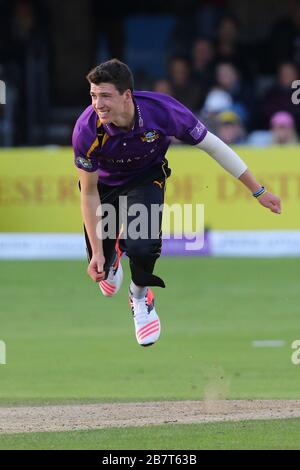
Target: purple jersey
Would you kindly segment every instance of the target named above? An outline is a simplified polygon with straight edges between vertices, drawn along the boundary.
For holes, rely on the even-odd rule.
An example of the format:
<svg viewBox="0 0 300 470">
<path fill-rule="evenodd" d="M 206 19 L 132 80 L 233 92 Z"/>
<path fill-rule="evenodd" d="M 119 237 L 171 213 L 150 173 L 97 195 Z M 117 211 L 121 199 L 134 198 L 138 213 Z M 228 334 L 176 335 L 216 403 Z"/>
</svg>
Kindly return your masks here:
<svg viewBox="0 0 300 470">
<path fill-rule="evenodd" d="M 99 171 L 99 179 L 101 183 L 112 186 L 122 185 L 142 174 L 152 167 L 162 163 L 170 143 L 170 136 L 173 136 L 185 143 L 194 145 L 202 141 L 207 132 L 206 128 L 193 114 L 189 109 L 170 96 L 153 92 L 133 92 L 133 98 L 136 110 L 134 127 L 131 131 L 127 132 L 119 128 L 112 123 L 103 125 L 93 108 L 89 106 L 81 115 L 77 121 L 74 129 L 72 142 L 74 151 L 75 165 L 79 168 L 88 172 Z"/>
</svg>

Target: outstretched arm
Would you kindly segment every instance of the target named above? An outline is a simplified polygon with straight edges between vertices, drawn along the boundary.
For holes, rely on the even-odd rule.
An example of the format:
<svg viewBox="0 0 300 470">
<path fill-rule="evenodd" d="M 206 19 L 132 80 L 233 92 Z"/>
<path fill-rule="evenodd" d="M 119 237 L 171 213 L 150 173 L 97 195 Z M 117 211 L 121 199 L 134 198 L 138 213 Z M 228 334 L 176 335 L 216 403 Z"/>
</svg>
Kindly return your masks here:
<svg viewBox="0 0 300 470">
<path fill-rule="evenodd" d="M 81 191 L 81 208 L 83 219 L 92 250 L 92 256 L 87 270 L 88 274 L 95 282 L 99 282 L 105 278 L 104 266 L 105 260 L 103 250 L 102 240 L 97 237 L 97 225 L 101 219 L 96 214 L 97 209 L 100 204 L 100 199 L 97 187 L 98 177 L 98 172 L 88 172 L 78 169 L 80 179 Z"/>
<path fill-rule="evenodd" d="M 256 179 L 252 174 L 243 161 L 231 148 L 220 139 L 212 133 L 208 132 L 202 141 L 196 146 L 203 150 L 213 158 L 226 170 L 232 175 L 237 178 L 252 192 L 253 196 L 257 198 L 261 205 L 269 209 L 275 213 L 281 213 L 280 199 L 266 190 Z"/>
</svg>

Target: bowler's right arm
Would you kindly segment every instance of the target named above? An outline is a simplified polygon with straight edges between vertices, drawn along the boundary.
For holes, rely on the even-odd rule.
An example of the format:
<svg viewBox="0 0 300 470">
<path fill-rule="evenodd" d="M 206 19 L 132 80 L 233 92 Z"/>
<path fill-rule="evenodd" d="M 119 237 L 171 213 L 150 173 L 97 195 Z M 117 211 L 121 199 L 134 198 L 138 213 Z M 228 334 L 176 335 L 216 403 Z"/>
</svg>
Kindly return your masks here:
<svg viewBox="0 0 300 470">
<path fill-rule="evenodd" d="M 84 223 L 88 236 L 92 250 L 92 256 L 87 271 L 89 275 L 95 282 L 99 282 L 105 278 L 104 266 L 105 260 L 103 250 L 102 240 L 97 237 L 97 226 L 101 220 L 99 216 L 96 215 L 96 212 L 101 203 L 97 186 L 98 182 L 98 171 L 92 172 L 87 172 L 78 168 L 81 190 L 80 194 L 81 202 L 81 210 Z"/>
</svg>

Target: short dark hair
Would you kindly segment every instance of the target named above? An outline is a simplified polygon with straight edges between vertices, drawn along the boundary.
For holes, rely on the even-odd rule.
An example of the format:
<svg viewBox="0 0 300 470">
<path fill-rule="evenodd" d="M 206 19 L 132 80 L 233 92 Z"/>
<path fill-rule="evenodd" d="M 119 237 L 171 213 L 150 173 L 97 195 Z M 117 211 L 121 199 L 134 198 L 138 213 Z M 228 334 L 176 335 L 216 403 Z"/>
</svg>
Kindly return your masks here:
<svg viewBox="0 0 300 470">
<path fill-rule="evenodd" d="M 101 83 L 110 83 L 114 85 L 121 95 L 128 89 L 133 90 L 134 86 L 134 82 L 133 75 L 130 69 L 126 64 L 122 62 L 117 59 L 112 59 L 103 63 L 102 63 L 94 68 L 88 73 L 86 77 L 89 82 L 98 85 Z"/>
</svg>

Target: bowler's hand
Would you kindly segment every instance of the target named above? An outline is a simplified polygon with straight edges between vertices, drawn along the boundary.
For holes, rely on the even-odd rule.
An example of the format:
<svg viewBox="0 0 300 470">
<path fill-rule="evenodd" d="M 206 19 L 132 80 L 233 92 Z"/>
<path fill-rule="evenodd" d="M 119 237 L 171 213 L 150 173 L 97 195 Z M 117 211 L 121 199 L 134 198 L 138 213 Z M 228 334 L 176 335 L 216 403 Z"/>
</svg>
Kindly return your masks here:
<svg viewBox="0 0 300 470">
<path fill-rule="evenodd" d="M 259 203 L 273 212 L 279 214 L 281 213 L 281 203 L 280 198 L 276 196 L 269 192 L 266 192 L 258 199 Z"/>
<path fill-rule="evenodd" d="M 104 280 L 105 276 L 104 266 L 105 260 L 104 256 L 98 253 L 94 254 L 91 260 L 87 269 L 87 272 L 93 281 L 98 282 L 102 280 Z"/>
</svg>

